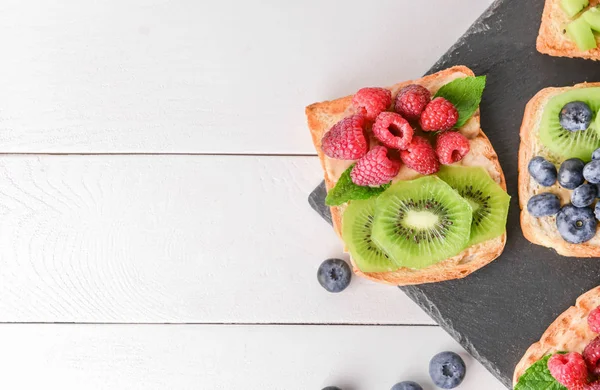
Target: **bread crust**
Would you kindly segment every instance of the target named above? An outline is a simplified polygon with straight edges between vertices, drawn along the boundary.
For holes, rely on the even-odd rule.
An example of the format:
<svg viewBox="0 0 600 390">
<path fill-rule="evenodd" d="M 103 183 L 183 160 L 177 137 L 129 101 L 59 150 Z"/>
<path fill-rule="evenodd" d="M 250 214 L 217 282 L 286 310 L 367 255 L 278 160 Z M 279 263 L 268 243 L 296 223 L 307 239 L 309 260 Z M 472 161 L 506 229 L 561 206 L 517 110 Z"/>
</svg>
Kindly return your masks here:
<svg viewBox="0 0 600 390">
<path fill-rule="evenodd" d="M 581 51 L 572 40 L 563 33 L 564 27 L 571 20 L 562 9 L 560 5 L 560 0 L 546 0 L 539 32 L 536 43 L 537 50 L 541 53 L 553 56 L 599 60 L 600 58 L 600 37 L 596 38 L 599 47 L 588 51 Z M 590 7 L 598 5 L 600 0 L 590 0 Z"/>
<path fill-rule="evenodd" d="M 540 192 L 553 192 L 560 196 L 564 203 L 568 202 L 568 193 L 557 184 L 551 187 L 542 187 L 531 178 L 528 172 L 528 163 L 534 156 L 541 155 L 546 158 L 551 157 L 551 153 L 545 150 L 538 137 L 540 124 L 543 113 L 544 107 L 551 98 L 566 91 L 579 88 L 594 87 L 599 87 L 600 83 L 582 83 L 572 87 L 554 88 L 547 88 L 540 91 L 530 100 L 526 106 L 520 133 L 519 159 L 518 163 L 519 179 L 519 202 L 521 210 L 520 220 L 523 233 L 526 239 L 533 243 L 554 249 L 563 256 L 578 257 L 600 257 L 600 240 L 596 241 L 599 236 L 588 242 L 580 244 L 571 244 L 562 239 L 556 228 L 554 216 L 538 218 L 531 216 L 527 211 L 527 203 L 530 197 Z"/>
<path fill-rule="evenodd" d="M 521 375 L 534 363 L 546 355 L 560 351 L 581 353 L 587 344 L 598 336 L 588 328 L 587 319 L 590 312 L 600 305 L 600 285 L 582 295 L 576 300 L 576 305 L 571 307 L 560 315 L 548 328 L 544 333 L 539 341 L 530 346 L 522 358 L 516 366 L 513 377 L 513 384 L 516 385 Z"/>
<path fill-rule="evenodd" d="M 393 285 L 410 285 L 436 282 L 454 279 L 463 278 L 497 258 L 503 251 L 506 241 L 506 234 L 468 248 L 456 256 L 419 270 L 401 268 L 393 272 L 375 273 L 365 273 L 359 270 L 352 260 L 353 271 L 358 275 L 377 282 Z M 324 172 L 324 177 L 328 191 L 335 186 L 337 178 L 331 177 L 326 166 L 326 162 L 329 158 L 322 153 L 321 146 L 321 139 L 331 126 L 336 123 L 349 113 L 352 95 L 339 99 L 312 104 L 306 108 L 309 129 Z M 488 171 L 493 172 L 499 185 L 506 191 L 506 182 L 497 155 L 488 139 L 480 128 L 479 110 L 460 131 L 470 139 L 472 153 L 475 149 L 486 161 Z M 465 66 L 456 66 L 416 80 L 412 80 L 399 83 L 389 88 L 394 98 L 401 88 L 410 84 L 420 84 L 431 90 L 437 91 L 441 86 L 459 77 L 475 76 L 473 72 Z M 331 207 L 332 220 L 335 231 L 341 239 L 342 217 L 344 206 Z"/>
</svg>

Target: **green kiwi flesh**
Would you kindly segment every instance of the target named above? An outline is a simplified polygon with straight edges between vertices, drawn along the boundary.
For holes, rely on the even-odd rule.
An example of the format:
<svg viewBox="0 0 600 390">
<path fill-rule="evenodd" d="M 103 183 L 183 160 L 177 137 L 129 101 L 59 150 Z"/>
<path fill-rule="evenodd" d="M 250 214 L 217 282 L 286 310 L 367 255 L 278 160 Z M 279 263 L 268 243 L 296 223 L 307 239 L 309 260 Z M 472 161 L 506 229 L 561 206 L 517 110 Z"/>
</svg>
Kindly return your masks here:
<svg viewBox="0 0 600 390">
<path fill-rule="evenodd" d="M 466 246 L 470 236 L 472 209 L 468 202 L 447 184 L 436 176 L 427 176 L 409 181 L 398 181 L 377 198 L 375 218 L 373 222 L 372 239 L 376 245 L 388 254 L 396 266 L 417 269 L 425 268 L 460 253 Z"/>
<path fill-rule="evenodd" d="M 359 200 L 351 201 L 343 213 L 342 228 L 342 233 L 343 239 L 347 246 L 354 262 L 361 271 L 372 273 L 393 271 L 398 268 L 391 261 L 388 255 L 376 246 L 371 239 L 371 233 L 377 197 L 374 197 L 366 200 Z"/>
<path fill-rule="evenodd" d="M 469 202 L 473 210 L 473 218 L 468 246 L 483 242 L 501 236 L 505 231 L 510 200 L 510 196 L 492 179 L 483 167 L 455 166 L 442 166 L 437 175 L 454 189 Z"/>
<path fill-rule="evenodd" d="M 600 147 L 600 137 L 599 130 L 593 117 L 590 127 L 586 130 L 572 132 L 564 129 L 559 122 L 559 114 L 562 108 L 568 103 L 575 101 L 582 101 L 589 105 L 595 116 L 600 109 L 600 88 L 596 87 L 589 88 L 583 88 L 573 89 L 551 98 L 545 105 L 540 123 L 539 136 L 543 145 L 556 155 L 565 158 L 571 158 L 576 157 L 581 159 L 586 162 L 590 161 L 593 151 Z"/>
</svg>

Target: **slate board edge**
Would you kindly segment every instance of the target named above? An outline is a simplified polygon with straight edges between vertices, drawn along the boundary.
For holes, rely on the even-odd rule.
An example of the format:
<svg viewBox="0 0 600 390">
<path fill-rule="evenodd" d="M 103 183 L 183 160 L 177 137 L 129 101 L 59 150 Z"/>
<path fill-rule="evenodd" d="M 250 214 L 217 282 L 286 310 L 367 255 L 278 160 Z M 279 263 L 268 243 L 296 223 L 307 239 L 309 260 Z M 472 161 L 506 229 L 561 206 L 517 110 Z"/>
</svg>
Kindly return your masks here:
<svg viewBox="0 0 600 390">
<path fill-rule="evenodd" d="M 399 287 L 408 297 L 416 303 L 443 329 L 500 381 L 504 385 L 509 389 L 512 389 L 512 378 L 504 377 L 498 368 L 490 361 L 482 356 L 468 339 L 454 330 L 451 322 L 444 319 L 441 315 L 435 304 L 429 300 L 425 294 L 411 286 Z M 435 73 L 440 65 L 446 61 L 446 57 L 452 54 L 463 42 L 470 35 L 485 31 L 486 27 L 485 20 L 491 17 L 500 5 L 507 0 L 496 0 L 485 11 L 469 28 L 459 39 L 430 69 L 426 74 Z M 326 195 L 325 181 L 322 181 L 309 196 L 308 201 L 311 207 L 323 218 L 330 224 L 332 224 L 331 216 L 329 208 L 325 206 L 323 201 Z"/>
</svg>

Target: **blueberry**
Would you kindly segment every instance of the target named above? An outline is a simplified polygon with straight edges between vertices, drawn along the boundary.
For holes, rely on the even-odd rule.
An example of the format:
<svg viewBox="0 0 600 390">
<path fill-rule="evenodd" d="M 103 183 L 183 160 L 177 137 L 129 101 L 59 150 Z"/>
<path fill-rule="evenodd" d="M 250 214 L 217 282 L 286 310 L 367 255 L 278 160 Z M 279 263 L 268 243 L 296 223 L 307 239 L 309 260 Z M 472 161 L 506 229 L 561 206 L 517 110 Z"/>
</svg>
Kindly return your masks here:
<svg viewBox="0 0 600 390">
<path fill-rule="evenodd" d="M 342 292 L 349 284 L 351 279 L 352 273 L 350 268 L 346 262 L 340 259 L 327 259 L 320 266 L 317 274 L 318 280 L 322 287 L 328 291 L 334 293 Z"/>
<path fill-rule="evenodd" d="M 591 183 L 595 184 L 600 183 L 600 160 L 595 160 L 591 162 L 587 164 L 586 164 L 583 170 L 583 175 L 585 179 L 586 180 L 590 183 Z"/>
<path fill-rule="evenodd" d="M 540 194 L 532 196 L 529 200 L 527 204 L 527 209 L 530 214 L 535 217 L 539 217 L 550 216 L 555 214 L 559 212 L 561 206 L 560 204 L 560 200 L 557 195 L 550 193 L 540 193 Z"/>
<path fill-rule="evenodd" d="M 579 207 L 585 207 L 591 205 L 594 201 L 598 194 L 598 189 L 597 185 L 593 184 L 583 184 L 572 191 L 571 196 L 571 202 L 574 206 Z"/>
<path fill-rule="evenodd" d="M 583 171 L 585 164 L 581 159 L 577 158 L 572 158 L 564 161 L 561 165 L 558 171 L 558 181 L 561 186 L 567 189 L 574 189 L 578 187 L 584 183 Z"/>
<path fill-rule="evenodd" d="M 431 360 L 429 366 L 429 373 L 435 385 L 444 389 L 451 389 L 457 387 L 463 380 L 466 373 L 466 367 L 464 362 L 460 356 L 453 352 L 446 351 L 435 355 Z"/>
<path fill-rule="evenodd" d="M 393 390 L 423 390 L 423 389 L 418 383 L 411 381 L 405 381 L 396 384 L 390 389 Z"/>
<path fill-rule="evenodd" d="M 590 126 L 592 119 L 592 112 L 590 108 L 586 103 L 579 101 L 575 101 L 566 104 L 561 110 L 559 114 L 559 121 L 561 126 L 565 129 L 572 132 L 586 130 Z"/>
<path fill-rule="evenodd" d="M 600 159 L 600 148 L 596 149 L 592 154 L 592 160 L 596 160 Z"/>
<path fill-rule="evenodd" d="M 600 220 L 600 202 L 598 202 L 595 207 L 595 211 L 594 211 L 596 219 Z"/>
<path fill-rule="evenodd" d="M 528 165 L 528 170 L 533 179 L 541 185 L 544 186 L 552 186 L 556 182 L 557 178 L 557 170 L 555 166 L 551 163 L 544 159 L 543 157 L 537 156 L 530 161 Z"/>
<path fill-rule="evenodd" d="M 586 242 L 595 236 L 596 232 L 597 222 L 593 211 L 590 207 L 579 208 L 569 204 L 564 206 L 563 206 L 557 215 L 556 222 L 558 230 L 565 241 L 575 244 Z"/>
</svg>

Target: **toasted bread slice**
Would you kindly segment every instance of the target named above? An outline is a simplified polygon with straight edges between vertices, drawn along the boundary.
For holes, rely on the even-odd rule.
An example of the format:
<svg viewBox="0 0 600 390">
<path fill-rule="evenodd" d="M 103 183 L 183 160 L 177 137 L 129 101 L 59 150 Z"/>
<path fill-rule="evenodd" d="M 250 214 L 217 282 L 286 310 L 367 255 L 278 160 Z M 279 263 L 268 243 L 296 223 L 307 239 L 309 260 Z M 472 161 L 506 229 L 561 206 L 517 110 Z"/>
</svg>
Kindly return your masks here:
<svg viewBox="0 0 600 390">
<path fill-rule="evenodd" d="M 536 44 L 536 47 L 539 52 L 553 56 L 577 58 L 582 58 L 596 60 L 600 60 L 600 37 L 596 37 L 598 44 L 598 48 L 593 49 L 586 51 L 581 51 L 577 46 L 564 32 L 565 25 L 569 23 L 571 20 L 562 9 L 560 5 L 560 0 L 546 0 L 543 13 L 542 20 Z M 590 7 L 598 5 L 600 0 L 590 0 Z"/>
<path fill-rule="evenodd" d="M 590 330 L 587 321 L 588 316 L 591 311 L 600 305 L 600 286 L 587 292 L 579 297 L 576 302 L 576 305 L 571 307 L 559 316 L 549 327 L 544 333 L 539 341 L 530 346 L 516 367 L 513 378 L 514 386 L 516 384 L 521 375 L 534 363 L 546 355 L 560 351 L 569 352 L 583 352 L 584 348 L 599 335 Z"/>
<path fill-rule="evenodd" d="M 375 273 L 362 273 L 353 262 L 354 273 L 374 281 L 395 285 L 409 285 L 434 282 L 462 278 L 496 259 L 503 251 L 506 241 L 506 234 L 472 246 L 455 256 L 423 269 L 401 268 L 393 272 Z M 312 104 L 305 109 L 313 141 L 321 162 L 328 191 L 334 187 L 339 177 L 354 161 L 335 160 L 323 155 L 321 148 L 321 140 L 324 134 L 336 123 L 350 113 L 352 95 L 335 100 Z M 504 175 L 495 152 L 488 139 L 480 128 L 479 110 L 459 131 L 470 140 L 470 152 L 459 164 L 484 167 L 495 181 L 506 191 L 506 185 Z M 394 98 L 402 87 L 411 84 L 421 84 L 435 94 L 440 87 L 455 79 L 475 75 L 468 67 L 457 66 L 419 79 L 399 83 L 389 88 Z M 341 239 L 342 217 L 344 206 L 331 208 L 334 229 Z M 420 176 L 414 171 L 403 165 L 398 176 L 403 179 L 410 179 Z"/>
<path fill-rule="evenodd" d="M 541 143 L 539 139 L 539 130 L 545 104 L 553 97 L 571 89 L 600 86 L 600 83 L 582 83 L 572 87 L 556 88 L 546 88 L 537 93 L 527 104 L 520 132 L 521 141 L 519 151 L 519 198 L 521 210 L 521 226 L 524 236 L 532 243 L 555 249 L 560 255 L 575 257 L 600 257 L 600 235 L 598 234 L 589 241 L 581 244 L 570 244 L 563 239 L 556 228 L 556 216 L 536 218 L 530 215 L 527 211 L 526 205 L 530 197 L 541 192 L 551 192 L 558 195 L 562 204 L 570 203 L 570 191 L 563 188 L 557 183 L 551 187 L 543 187 L 533 180 L 528 173 L 528 163 L 533 157 L 540 155 L 546 158 L 557 159 Z"/>
</svg>

